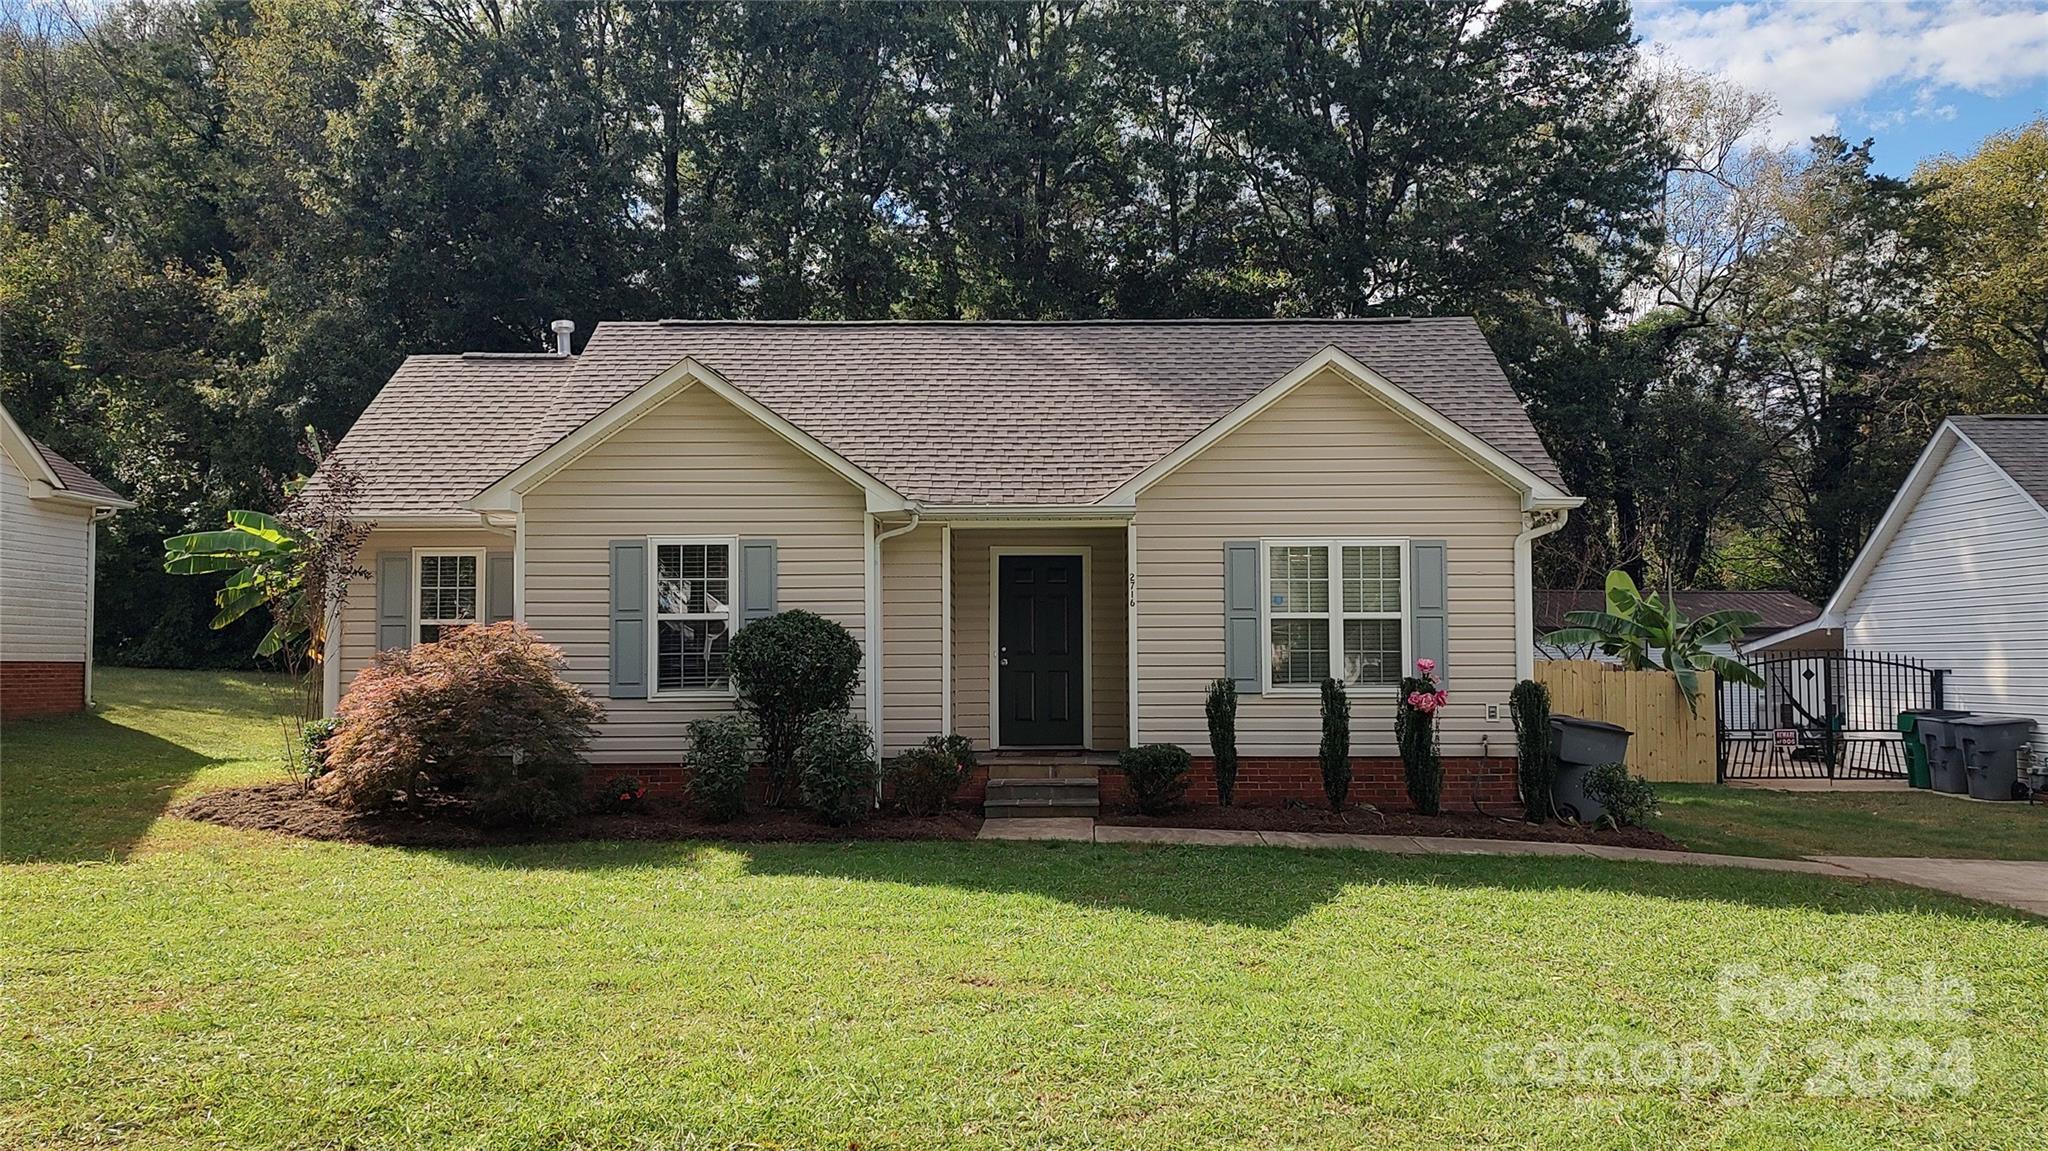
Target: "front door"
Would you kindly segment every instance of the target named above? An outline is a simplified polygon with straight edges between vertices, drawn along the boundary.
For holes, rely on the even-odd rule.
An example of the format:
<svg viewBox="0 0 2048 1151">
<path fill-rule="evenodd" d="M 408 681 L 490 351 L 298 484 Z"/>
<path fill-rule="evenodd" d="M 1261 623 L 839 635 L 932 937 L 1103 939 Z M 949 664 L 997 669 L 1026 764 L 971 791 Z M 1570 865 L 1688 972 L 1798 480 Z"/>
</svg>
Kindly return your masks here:
<svg viewBox="0 0 2048 1151">
<path fill-rule="evenodd" d="M 999 741 L 1004 746 L 1080 746 L 1083 741 L 1084 678 L 1082 560 L 1078 555 L 1018 555 L 998 557 L 999 614 L 998 655 Z"/>
</svg>

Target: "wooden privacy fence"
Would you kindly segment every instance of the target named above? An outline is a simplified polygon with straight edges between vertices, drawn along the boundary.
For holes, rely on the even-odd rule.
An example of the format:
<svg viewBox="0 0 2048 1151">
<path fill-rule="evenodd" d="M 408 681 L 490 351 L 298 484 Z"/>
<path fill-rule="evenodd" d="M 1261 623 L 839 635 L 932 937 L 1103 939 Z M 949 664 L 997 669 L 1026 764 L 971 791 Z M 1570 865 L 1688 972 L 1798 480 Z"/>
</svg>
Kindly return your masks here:
<svg viewBox="0 0 2048 1151">
<path fill-rule="evenodd" d="M 1537 661 L 1534 678 L 1550 690 L 1552 715 L 1576 716 L 1620 725 L 1631 732 L 1626 763 L 1630 771 L 1652 781 L 1715 783 L 1717 778 L 1716 761 L 1715 683 L 1711 673 L 1700 673 L 1697 717 L 1689 708 L 1673 676 L 1668 671 L 1626 671 L 1614 665 L 1588 660 Z"/>
</svg>

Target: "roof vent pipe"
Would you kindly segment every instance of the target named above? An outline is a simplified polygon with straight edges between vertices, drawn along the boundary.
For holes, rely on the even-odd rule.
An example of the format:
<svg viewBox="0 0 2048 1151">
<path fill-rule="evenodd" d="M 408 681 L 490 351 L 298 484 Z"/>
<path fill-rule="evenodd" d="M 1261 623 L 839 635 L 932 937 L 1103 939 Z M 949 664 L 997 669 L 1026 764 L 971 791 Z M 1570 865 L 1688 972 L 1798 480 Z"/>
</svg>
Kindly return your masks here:
<svg viewBox="0 0 2048 1151">
<path fill-rule="evenodd" d="M 574 321 L 569 319 L 558 319 L 551 322 L 550 328 L 555 335 L 555 355 L 566 358 L 572 354 L 571 338 L 576 326 Z"/>
</svg>

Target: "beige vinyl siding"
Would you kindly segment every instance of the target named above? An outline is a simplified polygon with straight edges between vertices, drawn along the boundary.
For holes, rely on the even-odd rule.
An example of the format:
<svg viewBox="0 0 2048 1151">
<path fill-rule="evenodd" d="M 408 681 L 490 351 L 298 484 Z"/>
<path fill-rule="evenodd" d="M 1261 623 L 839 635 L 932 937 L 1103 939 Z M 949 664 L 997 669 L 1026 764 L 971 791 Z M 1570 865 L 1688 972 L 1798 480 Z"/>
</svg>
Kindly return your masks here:
<svg viewBox="0 0 2048 1151">
<path fill-rule="evenodd" d="M 29 479 L 8 453 L 0 450 L 0 660 L 19 662 L 83 663 L 88 653 L 87 618 L 92 586 L 89 538 L 93 528 L 92 510 L 30 498 Z"/>
<path fill-rule="evenodd" d="M 566 653 L 568 678 L 604 701 L 608 715 L 590 755 L 594 763 L 673 763 L 684 753 L 686 721 L 731 710 L 727 695 L 641 700 L 609 698 L 609 541 L 616 539 L 673 536 L 728 536 L 778 541 L 778 608 L 804 608 L 838 621 L 863 640 L 865 584 L 864 499 L 862 491 L 705 388 L 690 388 L 655 408 L 546 480 L 523 498 L 526 537 L 525 620 Z"/>
<path fill-rule="evenodd" d="M 2048 517 L 1971 445 L 1959 442 L 1951 449 L 1844 612 L 1843 647 L 1899 653 L 1951 671 L 1945 688 L 1948 705 L 1988 714 L 2027 716 L 2036 720 L 2037 732 L 2048 732 Z"/>
<path fill-rule="evenodd" d="M 929 524 L 881 542 L 883 646 L 883 752 L 891 755 L 943 732 L 942 602 L 941 569 L 943 527 Z"/>
<path fill-rule="evenodd" d="M 1452 756 L 1478 755 L 1485 736 L 1494 755 L 1513 754 L 1510 725 L 1485 720 L 1486 704 L 1498 704 L 1504 717 L 1515 668 L 1513 542 L 1520 529 L 1519 494 L 1372 397 L 1334 374 L 1314 378 L 1141 494 L 1137 502 L 1140 740 L 1174 742 L 1201 753 L 1208 747 L 1204 706 L 1207 684 L 1224 671 L 1224 544 L 1266 538 L 1401 538 L 1446 540 L 1451 703 L 1443 714 L 1442 750 Z M 1318 697 L 1310 692 L 1244 696 L 1237 719 L 1241 755 L 1315 755 L 1320 733 Z M 1352 746 L 1358 755 L 1393 755 L 1393 694 L 1353 690 Z"/>
<path fill-rule="evenodd" d="M 991 549 L 1058 554 L 1080 547 L 1090 548 L 1088 596 L 1090 664 L 1087 670 L 1094 749 L 1115 749 L 1125 746 L 1127 729 L 1126 698 L 1128 691 L 1125 534 L 1122 528 L 968 529 L 955 527 L 953 542 L 953 632 L 955 729 L 982 747 L 990 746 L 989 706 L 991 682 L 990 629 Z"/>
<path fill-rule="evenodd" d="M 509 553 L 513 550 L 513 533 L 474 529 L 438 529 L 429 531 L 380 528 L 371 532 L 360 554 L 359 568 L 368 574 L 351 581 L 340 615 L 340 647 L 341 689 L 345 693 L 357 675 L 375 657 L 378 628 L 377 603 L 378 555 L 393 552 L 409 554 L 418 549 L 482 550 Z M 408 585 L 408 601 L 415 589 Z M 489 588 L 479 589 L 488 596 Z"/>
</svg>

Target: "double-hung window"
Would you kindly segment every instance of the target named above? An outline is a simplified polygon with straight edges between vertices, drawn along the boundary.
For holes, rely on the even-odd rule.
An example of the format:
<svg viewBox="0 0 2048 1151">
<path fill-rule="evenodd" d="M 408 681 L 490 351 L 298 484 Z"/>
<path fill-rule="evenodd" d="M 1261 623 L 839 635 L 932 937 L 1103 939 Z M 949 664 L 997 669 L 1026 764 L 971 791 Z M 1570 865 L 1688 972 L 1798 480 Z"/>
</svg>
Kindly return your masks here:
<svg viewBox="0 0 2048 1151">
<path fill-rule="evenodd" d="M 653 681 L 656 694 L 729 693 L 728 650 L 734 623 L 732 606 L 736 542 L 730 539 L 653 540 L 652 553 L 655 628 Z"/>
<path fill-rule="evenodd" d="M 415 551 L 414 643 L 434 643 L 450 628 L 479 624 L 484 597 L 485 563 L 483 550 Z"/>
<path fill-rule="evenodd" d="M 1267 541 L 1264 546 L 1265 672 L 1269 689 L 1312 689 L 1332 675 L 1351 687 L 1396 689 L 1406 667 L 1406 547 L 1402 541 L 1286 541 Z"/>
</svg>

